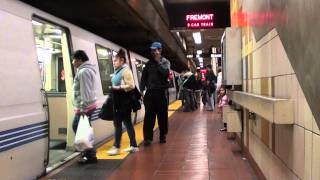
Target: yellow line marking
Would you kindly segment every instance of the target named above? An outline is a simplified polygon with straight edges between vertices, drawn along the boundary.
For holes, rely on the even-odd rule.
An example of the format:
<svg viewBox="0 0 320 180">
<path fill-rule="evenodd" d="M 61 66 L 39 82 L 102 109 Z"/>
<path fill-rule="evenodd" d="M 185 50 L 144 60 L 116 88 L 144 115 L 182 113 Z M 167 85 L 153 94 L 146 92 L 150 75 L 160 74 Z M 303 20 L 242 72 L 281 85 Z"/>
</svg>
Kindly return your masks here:
<svg viewBox="0 0 320 180">
<path fill-rule="evenodd" d="M 130 146 L 130 141 L 127 132 L 122 133 L 121 146 L 120 154 L 115 156 L 110 156 L 105 152 L 108 150 L 113 146 L 114 142 L 114 138 L 113 138 L 97 149 L 97 158 L 100 159 L 123 159 L 130 153 L 123 152 L 123 148 L 124 149 Z M 140 144 L 143 140 L 143 122 L 141 122 L 135 125 L 135 132 L 137 144 Z M 174 110 L 176 110 L 180 108 L 182 104 L 180 100 L 178 100 L 169 105 L 169 109 Z M 169 111 L 168 113 L 168 117 L 173 116 L 171 115 L 175 112 L 173 111 Z M 156 122 L 155 129 L 159 127 L 158 126 Z"/>
</svg>

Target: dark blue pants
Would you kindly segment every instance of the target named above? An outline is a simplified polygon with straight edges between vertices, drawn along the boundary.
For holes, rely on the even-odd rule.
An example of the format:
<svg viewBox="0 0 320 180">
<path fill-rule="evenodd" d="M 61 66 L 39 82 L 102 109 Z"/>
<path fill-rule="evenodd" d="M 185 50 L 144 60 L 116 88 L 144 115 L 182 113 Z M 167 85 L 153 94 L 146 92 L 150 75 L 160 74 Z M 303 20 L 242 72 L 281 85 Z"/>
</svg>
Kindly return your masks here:
<svg viewBox="0 0 320 180">
<path fill-rule="evenodd" d="M 93 148 L 89 149 L 88 149 L 84 151 L 82 155 L 83 157 L 87 157 L 87 159 L 96 159 L 96 150 Z M 80 114 L 75 114 L 75 115 L 72 126 L 74 133 L 78 132 L 77 131 L 78 125 L 80 118 Z M 91 127 L 91 116 L 95 109 L 93 110 L 92 110 L 86 113 L 87 116 L 89 120 L 90 125 Z"/>
<path fill-rule="evenodd" d="M 130 146 L 137 147 L 136 139 L 135 136 L 135 132 L 131 119 L 131 111 L 128 111 L 124 112 L 115 112 L 114 117 L 114 121 L 113 119 L 115 130 L 115 140 L 114 145 L 115 147 L 120 148 L 122 132 L 122 121 L 127 129 L 127 131 L 130 141 Z"/>
<path fill-rule="evenodd" d="M 144 136 L 144 140 L 147 140 L 152 141 L 153 139 L 153 130 L 155 123 L 156 117 L 157 117 L 159 129 L 160 131 L 160 139 L 165 138 L 168 132 L 168 100 L 166 96 L 166 90 L 160 89 L 158 90 L 147 90 L 147 91 L 144 97 L 145 113 L 143 130 Z"/>
</svg>

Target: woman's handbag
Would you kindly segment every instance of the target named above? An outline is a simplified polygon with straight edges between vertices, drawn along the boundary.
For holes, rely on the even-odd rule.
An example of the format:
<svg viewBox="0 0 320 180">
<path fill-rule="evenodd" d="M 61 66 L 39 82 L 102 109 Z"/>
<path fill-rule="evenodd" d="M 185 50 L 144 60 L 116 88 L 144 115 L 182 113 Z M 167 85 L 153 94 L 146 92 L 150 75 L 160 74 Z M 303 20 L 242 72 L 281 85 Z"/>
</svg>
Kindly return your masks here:
<svg viewBox="0 0 320 180">
<path fill-rule="evenodd" d="M 134 112 L 136 112 L 141 109 L 141 105 L 140 101 L 141 97 L 141 94 L 137 88 L 136 86 L 135 89 L 132 90 L 131 98 L 132 110 Z"/>
<path fill-rule="evenodd" d="M 109 95 L 106 100 L 102 106 L 101 110 L 99 114 L 99 118 L 103 120 L 112 121 L 114 117 L 113 103 L 113 99 L 112 95 Z"/>
</svg>

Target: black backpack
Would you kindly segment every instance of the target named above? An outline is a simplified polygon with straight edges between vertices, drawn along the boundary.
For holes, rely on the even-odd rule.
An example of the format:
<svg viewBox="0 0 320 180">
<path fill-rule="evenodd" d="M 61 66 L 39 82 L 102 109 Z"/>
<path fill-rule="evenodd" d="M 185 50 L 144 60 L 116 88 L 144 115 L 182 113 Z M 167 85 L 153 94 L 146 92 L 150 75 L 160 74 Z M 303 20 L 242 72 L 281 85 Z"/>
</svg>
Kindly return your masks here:
<svg viewBox="0 0 320 180">
<path fill-rule="evenodd" d="M 131 99 L 132 111 L 135 112 L 136 112 L 141 109 L 141 105 L 140 101 L 141 97 L 141 94 L 137 88 L 136 86 L 135 89 L 132 90 L 131 95 Z"/>
<path fill-rule="evenodd" d="M 103 120 L 112 121 L 114 117 L 113 100 L 112 94 L 110 94 L 107 98 L 103 105 L 102 106 L 101 110 L 99 114 L 99 118 Z"/>
</svg>

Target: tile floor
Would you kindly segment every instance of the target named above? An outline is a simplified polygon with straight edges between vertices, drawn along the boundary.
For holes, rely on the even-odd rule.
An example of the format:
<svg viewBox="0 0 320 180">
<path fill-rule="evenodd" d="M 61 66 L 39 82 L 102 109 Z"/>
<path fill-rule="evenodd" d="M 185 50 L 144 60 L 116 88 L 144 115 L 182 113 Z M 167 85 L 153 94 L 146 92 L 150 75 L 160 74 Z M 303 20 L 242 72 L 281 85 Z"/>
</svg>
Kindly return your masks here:
<svg viewBox="0 0 320 180">
<path fill-rule="evenodd" d="M 240 147 L 232 140 L 227 140 L 227 134 L 218 131 L 222 126 L 221 120 L 216 112 L 209 112 L 201 110 L 193 112 L 176 112 L 170 119 L 169 133 L 167 137 L 167 144 L 158 144 L 158 132 L 156 131 L 153 144 L 148 147 L 141 147 L 139 152 L 131 155 L 126 158 L 122 164 L 108 179 L 117 180 L 129 179 L 134 180 L 194 180 L 254 180 L 258 179 L 248 161 L 244 160 L 240 152 Z"/>
</svg>

